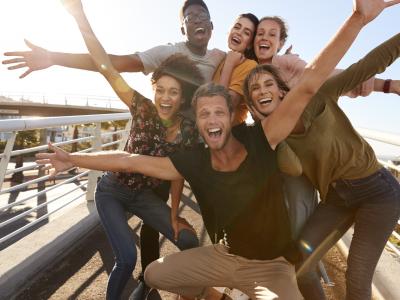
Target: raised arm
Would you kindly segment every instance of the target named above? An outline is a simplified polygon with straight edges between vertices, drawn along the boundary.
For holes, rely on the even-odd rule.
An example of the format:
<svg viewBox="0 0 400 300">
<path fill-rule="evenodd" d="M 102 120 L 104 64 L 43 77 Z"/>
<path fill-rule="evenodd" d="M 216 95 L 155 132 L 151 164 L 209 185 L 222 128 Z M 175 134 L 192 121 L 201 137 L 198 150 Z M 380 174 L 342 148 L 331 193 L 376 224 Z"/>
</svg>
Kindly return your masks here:
<svg viewBox="0 0 400 300">
<path fill-rule="evenodd" d="M 12 70 L 26 68 L 28 69 L 23 74 L 19 76 L 21 79 L 27 76 L 32 72 L 48 68 L 55 65 L 71 68 L 94 71 L 98 71 L 90 55 L 88 54 L 74 54 L 70 53 L 54 52 L 38 46 L 25 39 L 25 43 L 30 50 L 26 51 L 17 51 L 5 52 L 4 55 L 12 58 L 1 61 L 4 65 L 9 65 L 7 69 Z M 111 62 L 118 72 L 142 72 L 144 68 L 143 64 L 138 55 L 134 54 L 129 55 L 109 55 Z"/>
<path fill-rule="evenodd" d="M 85 14 L 80 0 L 62 0 L 64 7 L 74 18 L 77 24 L 94 63 L 100 73 L 104 76 L 121 100 L 130 108 L 135 92 L 126 82 L 114 67 L 109 57 L 95 35 L 89 23 Z"/>
<path fill-rule="evenodd" d="M 400 56 L 400 34 L 397 34 L 372 50 L 358 62 L 353 64 L 343 71 L 326 81 L 323 85 L 320 90 L 321 93 L 326 93 L 332 95 L 334 100 L 337 100 L 339 96 L 351 90 L 360 83 L 371 77 L 383 72 L 389 66 Z"/>
<path fill-rule="evenodd" d="M 347 51 L 355 39 L 362 28 L 380 14 L 385 8 L 399 3 L 400 0 L 389 1 L 379 0 L 355 0 L 352 14 L 345 22 L 333 38 L 321 52 L 316 56 L 312 62 L 307 65 L 303 75 L 298 84 L 286 95 L 285 99 L 271 115 L 262 121 L 263 128 L 270 145 L 274 148 L 291 133 L 308 103 L 324 82 Z"/>
<path fill-rule="evenodd" d="M 43 164 L 48 165 L 47 168 L 54 168 L 52 175 L 68 170 L 74 167 L 80 167 L 94 170 L 118 172 L 133 173 L 140 173 L 148 176 L 165 180 L 174 180 L 183 179 L 179 172 L 176 169 L 169 158 L 165 157 L 157 157 L 133 154 L 121 151 L 104 151 L 93 153 L 69 153 L 53 145 L 49 144 L 49 149 L 53 151 L 53 153 L 38 153 L 36 156 L 38 164 Z"/>
<path fill-rule="evenodd" d="M 217 83 L 225 87 L 229 90 L 229 94 L 231 95 L 234 109 L 240 103 L 242 99 L 242 95 L 241 95 L 234 90 L 230 89 L 232 74 L 235 68 L 241 63 L 245 60 L 245 58 L 243 54 L 235 51 L 229 51 L 226 56 L 225 60 L 222 62 L 223 66 L 221 70 L 221 72 L 219 80 Z"/>
</svg>

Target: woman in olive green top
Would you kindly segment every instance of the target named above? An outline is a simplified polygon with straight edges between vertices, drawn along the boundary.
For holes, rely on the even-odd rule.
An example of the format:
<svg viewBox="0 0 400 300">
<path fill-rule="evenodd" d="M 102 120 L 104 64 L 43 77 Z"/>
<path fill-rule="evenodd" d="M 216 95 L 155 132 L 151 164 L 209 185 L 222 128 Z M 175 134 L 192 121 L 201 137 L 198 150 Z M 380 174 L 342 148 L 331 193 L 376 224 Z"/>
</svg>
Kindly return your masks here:
<svg viewBox="0 0 400 300">
<path fill-rule="evenodd" d="M 344 230 L 354 223 L 354 233 L 349 252 L 346 275 L 347 299 L 370 299 L 372 277 L 377 263 L 387 241 L 400 216 L 400 185 L 390 173 L 379 164 L 371 147 L 356 131 L 337 103 L 339 96 L 376 74 L 384 71 L 400 54 L 400 33 L 373 50 L 361 60 L 341 73 L 329 79 L 312 99 L 291 134 L 286 140 L 300 159 L 305 174 L 319 191 L 322 201 L 305 225 L 299 240 L 301 251 L 306 257 L 310 256 L 310 267 L 337 241 Z M 278 107 L 289 89 L 279 77 L 278 72 L 272 66 L 262 65 L 251 71 L 245 82 L 245 95 L 253 114 L 262 120 Z M 300 275 L 305 273 L 300 270 Z"/>
</svg>

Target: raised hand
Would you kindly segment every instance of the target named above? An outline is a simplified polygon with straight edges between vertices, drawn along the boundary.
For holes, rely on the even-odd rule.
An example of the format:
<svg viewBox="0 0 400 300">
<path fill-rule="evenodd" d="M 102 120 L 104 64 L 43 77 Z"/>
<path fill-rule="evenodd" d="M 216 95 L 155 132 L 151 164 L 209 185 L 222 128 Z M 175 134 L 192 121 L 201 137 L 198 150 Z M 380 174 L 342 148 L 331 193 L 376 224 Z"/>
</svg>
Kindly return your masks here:
<svg viewBox="0 0 400 300">
<path fill-rule="evenodd" d="M 171 217 L 171 221 L 174 232 L 174 240 L 177 241 L 179 236 L 179 232 L 183 229 L 186 229 L 192 231 L 195 235 L 196 233 L 196 232 L 192 225 L 184 218 L 177 216 L 173 217 Z"/>
<path fill-rule="evenodd" d="M 39 164 L 46 165 L 43 169 L 54 169 L 51 173 L 51 177 L 53 177 L 59 173 L 70 169 L 74 167 L 74 166 L 70 161 L 69 153 L 49 143 L 48 145 L 50 150 L 54 153 L 40 153 L 36 154 L 36 163 Z"/>
<path fill-rule="evenodd" d="M 68 13 L 75 17 L 75 16 L 83 14 L 83 7 L 81 1 L 82 0 L 61 0 L 61 2 L 64 7 Z"/>
<path fill-rule="evenodd" d="M 287 55 L 288 54 L 292 54 L 293 45 L 291 45 L 285 50 L 284 54 Z"/>
<path fill-rule="evenodd" d="M 244 55 L 242 53 L 235 51 L 228 51 L 225 62 L 225 64 L 230 65 L 233 67 L 235 67 L 243 62 L 245 59 Z"/>
<path fill-rule="evenodd" d="M 7 52 L 3 54 L 6 56 L 14 56 L 14 58 L 2 61 L 2 64 L 9 65 L 8 70 L 13 70 L 23 68 L 29 68 L 23 74 L 18 77 L 22 79 L 34 71 L 45 69 L 53 65 L 49 51 L 34 44 L 27 40 L 24 40 L 25 44 L 30 48 L 30 51 L 17 51 Z"/>
<path fill-rule="evenodd" d="M 392 0 L 388 1 L 382 0 L 353 0 L 353 12 L 356 13 L 360 14 L 363 18 L 364 22 L 364 24 L 366 24 L 370 22 L 374 19 L 386 8 L 400 3 L 400 0 Z"/>
</svg>

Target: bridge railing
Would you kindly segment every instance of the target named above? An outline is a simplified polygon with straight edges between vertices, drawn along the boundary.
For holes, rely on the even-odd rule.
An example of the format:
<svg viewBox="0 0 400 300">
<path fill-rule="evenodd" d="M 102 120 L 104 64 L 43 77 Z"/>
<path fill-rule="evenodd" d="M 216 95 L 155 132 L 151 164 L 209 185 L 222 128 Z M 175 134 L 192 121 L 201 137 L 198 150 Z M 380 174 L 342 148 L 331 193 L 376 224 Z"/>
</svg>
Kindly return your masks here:
<svg viewBox="0 0 400 300">
<path fill-rule="evenodd" d="M 126 108 L 122 102 L 118 98 L 114 97 L 109 97 L 94 95 L 67 94 L 48 93 L 44 94 L 40 93 L 26 93 L 4 92 L 0 91 L 0 98 L 3 97 L 3 100 L 10 99 L 15 101 L 24 102 L 30 102 L 44 104 L 61 104 L 67 106 L 71 105 L 74 106 L 88 106 L 92 107 L 115 108 Z"/>
<path fill-rule="evenodd" d="M 34 163 L 28 166 L 10 169 L 9 164 L 11 158 L 23 154 L 33 154 L 38 152 L 47 150 L 47 146 L 45 140 L 40 146 L 19 150 L 13 150 L 16 138 L 17 132 L 26 130 L 43 129 L 59 126 L 83 124 L 92 124 L 92 132 L 90 136 L 73 139 L 54 144 L 60 146 L 85 142 L 90 142 L 90 146 L 80 152 L 90 152 L 99 151 L 109 146 L 118 145 L 119 150 L 123 148 L 128 134 L 129 126 L 129 121 L 124 129 L 113 132 L 101 132 L 101 123 L 105 122 L 121 120 L 130 120 L 130 113 L 113 114 L 91 115 L 29 119 L 0 120 L 0 132 L 9 132 L 10 136 L 7 141 L 4 151 L 0 155 L 0 215 L 16 206 L 38 197 L 56 189 L 64 189 L 67 184 L 78 181 L 80 183 L 74 189 L 65 191 L 55 197 L 55 198 L 38 205 L 0 223 L 0 229 L 34 212 L 55 201 L 64 201 L 56 209 L 43 215 L 26 225 L 4 236 L 0 236 L 0 245 L 21 232 L 26 230 L 45 219 L 57 211 L 62 209 L 69 204 L 84 197 L 88 200 L 92 200 L 97 179 L 99 172 L 93 171 L 84 171 L 65 178 L 58 183 L 50 187 L 46 187 L 44 183 L 50 179 L 49 175 L 44 174 L 36 163 Z M 395 135 L 377 131 L 360 128 L 358 130 L 365 138 L 374 140 L 400 147 L 400 135 Z M 36 171 L 38 175 L 37 178 L 12 186 L 6 186 L 4 183 L 5 178 L 17 172 L 26 172 L 28 171 Z M 37 185 L 39 188 L 40 183 L 43 187 L 36 192 L 28 195 L 11 203 L 3 204 L 2 195 L 8 194 L 21 191 L 32 185 Z M 394 231 L 391 239 L 388 243 L 388 247 L 400 257 L 400 251 L 398 245 L 400 238 L 398 232 Z M 400 167 L 389 161 L 379 161 L 386 167 L 394 172 L 399 176 L 400 172 Z M 85 188 L 87 192 L 83 192 L 68 199 L 74 191 Z M 113 136 L 119 136 L 119 138 L 110 142 L 103 142 L 103 139 L 112 137 Z M 86 182 L 83 177 L 88 178 Z M 59 180 L 63 177 L 59 175 Z"/>
<path fill-rule="evenodd" d="M 58 182 L 54 181 L 54 185 L 47 187 L 45 182 L 50 179 L 50 175 L 46 175 L 36 163 L 29 164 L 31 165 L 10 169 L 10 158 L 22 155 L 33 155 L 38 152 L 48 150 L 46 128 L 72 125 L 91 124 L 91 135 L 84 137 L 72 139 L 54 144 L 58 146 L 71 145 L 84 142 L 90 146 L 78 152 L 95 152 L 114 145 L 122 150 L 127 138 L 130 122 L 127 122 L 126 127 L 122 130 L 110 132 L 102 132 L 101 124 L 105 122 L 125 120 L 130 121 L 130 113 L 119 113 L 117 114 L 90 115 L 33 119 L 22 119 L 0 120 L 0 133 L 6 131 L 9 135 L 3 153 L 0 153 L 0 214 L 5 221 L 0 223 L 0 233 L 6 226 L 13 227 L 14 231 L 0 235 L 0 246 L 19 234 L 48 219 L 53 214 L 60 211 L 70 204 L 76 201 L 88 200 L 93 200 L 94 190 L 100 172 L 92 171 L 75 172 L 68 176 L 60 176 L 56 178 Z M 13 150 L 18 132 L 27 130 L 40 130 L 41 140 L 42 145 L 20 150 Z M 34 178 L 11 186 L 4 181 L 17 172 L 34 173 Z M 10 194 L 26 191 L 28 187 L 33 185 L 37 188 L 37 192 L 23 193 L 22 197 L 16 197 L 10 202 Z M 23 219 L 27 220 L 30 214 L 37 212 L 37 218 L 21 227 L 12 223 L 17 224 Z M 46 193 L 57 193 L 54 198 L 47 200 Z M 51 204 L 55 208 L 49 211 L 47 207 Z M 72 188 L 66 186 L 71 183 L 77 184 Z M 29 207 L 21 209 L 29 201 Z M 45 201 L 39 201 L 39 198 L 44 196 Z M 45 210 L 44 214 L 38 215 L 38 212 Z M 31 202 L 36 199 L 38 200 L 36 205 Z M 14 213 L 9 213 L 15 208 Z M 15 211 L 19 212 L 14 216 Z"/>
</svg>

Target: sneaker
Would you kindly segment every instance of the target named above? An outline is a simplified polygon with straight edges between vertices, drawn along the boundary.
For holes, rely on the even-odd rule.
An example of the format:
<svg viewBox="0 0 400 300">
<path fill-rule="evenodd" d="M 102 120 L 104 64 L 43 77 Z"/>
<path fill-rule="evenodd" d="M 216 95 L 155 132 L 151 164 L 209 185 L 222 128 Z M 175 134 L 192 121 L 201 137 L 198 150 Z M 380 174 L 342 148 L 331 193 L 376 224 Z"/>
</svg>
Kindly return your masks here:
<svg viewBox="0 0 400 300">
<path fill-rule="evenodd" d="M 239 300 L 246 300 L 250 299 L 248 296 L 239 290 L 237 289 L 232 289 L 224 287 L 213 287 L 217 290 L 222 293 L 226 295 L 225 298 L 226 299 Z"/>
<path fill-rule="evenodd" d="M 230 297 L 234 300 L 246 300 L 251 299 L 248 296 L 239 290 L 237 289 L 232 289 L 230 295 Z"/>
<path fill-rule="evenodd" d="M 145 300 L 150 292 L 151 290 L 152 289 L 148 286 L 146 284 L 143 279 L 139 278 L 138 280 L 138 284 L 134 290 L 129 297 L 129 300 Z"/>
</svg>

